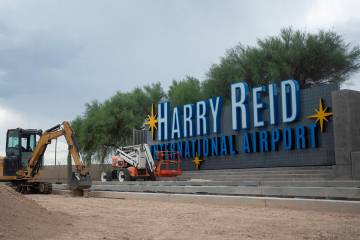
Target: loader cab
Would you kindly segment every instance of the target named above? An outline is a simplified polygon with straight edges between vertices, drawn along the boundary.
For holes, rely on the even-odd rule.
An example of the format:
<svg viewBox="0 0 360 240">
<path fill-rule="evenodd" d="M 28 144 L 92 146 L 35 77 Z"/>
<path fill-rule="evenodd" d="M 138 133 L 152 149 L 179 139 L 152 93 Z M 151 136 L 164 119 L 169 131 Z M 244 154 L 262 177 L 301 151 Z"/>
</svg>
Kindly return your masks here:
<svg viewBox="0 0 360 240">
<path fill-rule="evenodd" d="M 10 129 L 7 131 L 6 146 L 6 156 L 4 160 L 4 176 L 15 176 L 17 171 L 23 169 L 27 166 L 28 162 L 31 157 L 34 150 L 36 146 L 37 140 L 42 135 L 42 130 L 30 129 L 25 129 L 18 128 L 14 129 Z M 41 164 L 44 161 L 40 160 Z"/>
</svg>

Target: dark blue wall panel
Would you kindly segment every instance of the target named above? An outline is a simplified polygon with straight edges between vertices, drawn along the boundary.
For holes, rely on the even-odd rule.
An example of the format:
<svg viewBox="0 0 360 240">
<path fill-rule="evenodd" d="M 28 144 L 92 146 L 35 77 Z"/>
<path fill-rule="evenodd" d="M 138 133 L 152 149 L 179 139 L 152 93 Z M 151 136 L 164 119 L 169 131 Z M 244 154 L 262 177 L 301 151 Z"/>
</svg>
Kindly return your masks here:
<svg viewBox="0 0 360 240">
<path fill-rule="evenodd" d="M 275 152 L 255 153 L 245 153 L 241 152 L 234 155 L 230 155 L 218 157 L 208 157 L 204 159 L 201 169 L 218 169 L 241 168 L 268 167 L 295 166 L 335 165 L 334 147 L 333 126 L 331 118 L 326 124 L 326 130 L 322 133 L 318 130 L 318 148 L 314 149 L 310 148 L 299 150 L 295 149 L 289 150 L 285 150 L 281 143 L 279 146 L 279 150 Z M 338 84 L 332 84 L 305 89 L 301 91 L 301 99 L 300 116 L 299 120 L 293 123 L 284 125 L 280 123 L 275 127 L 282 129 L 286 127 L 294 128 L 299 125 L 308 125 L 314 123 L 314 119 L 309 119 L 306 117 L 315 113 L 314 108 L 318 109 L 320 96 L 324 100 L 324 104 L 330 107 L 331 112 L 331 92 L 339 89 Z M 233 131 L 231 128 L 231 109 L 229 105 L 224 105 L 222 109 L 221 128 L 221 134 L 212 134 L 205 137 L 207 138 L 224 135 L 230 136 L 235 134 L 235 144 L 237 151 L 241 148 L 242 143 L 240 141 L 244 132 L 242 131 Z M 182 170 L 196 170 L 191 159 L 183 159 Z M 148 143 L 152 145 L 160 143 L 169 143 L 188 140 L 191 139 L 184 139 L 160 142 L 151 140 L 151 134 L 149 134 Z M 250 133 L 261 130 L 272 130 L 275 126 L 268 126 L 260 129 L 251 127 L 248 131 Z M 265 120 L 268 120 L 267 108 L 263 113 Z M 253 123 L 252 109 L 250 109 L 250 123 Z M 281 113 L 280 98 L 279 100 L 279 114 Z M 267 97 L 264 95 L 263 101 L 267 102 Z M 194 137 L 201 140 L 203 137 Z M 249 101 L 249 107 L 253 106 Z M 281 115 L 277 116 L 281 121 Z"/>
</svg>

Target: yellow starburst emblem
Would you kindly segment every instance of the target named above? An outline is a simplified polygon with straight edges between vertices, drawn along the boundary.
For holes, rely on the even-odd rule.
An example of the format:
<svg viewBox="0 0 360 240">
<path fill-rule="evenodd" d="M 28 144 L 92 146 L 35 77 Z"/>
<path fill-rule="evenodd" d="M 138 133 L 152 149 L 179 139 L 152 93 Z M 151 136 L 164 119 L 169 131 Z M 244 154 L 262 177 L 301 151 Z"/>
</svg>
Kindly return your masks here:
<svg viewBox="0 0 360 240">
<path fill-rule="evenodd" d="M 201 162 L 202 164 L 203 160 L 199 158 L 197 152 L 195 158 L 192 162 L 194 163 L 194 164 L 197 170 L 200 170 Z"/>
<path fill-rule="evenodd" d="M 316 114 L 308 116 L 307 118 L 309 118 L 316 119 L 315 123 L 318 123 L 319 121 L 320 127 L 321 132 L 323 132 L 324 128 L 324 121 L 326 121 L 327 122 L 329 117 L 333 115 L 333 113 L 331 112 L 327 112 L 328 108 L 329 107 L 326 107 L 324 108 L 323 102 L 321 97 L 320 100 L 319 105 L 319 109 L 314 109 L 316 113 Z"/>
<path fill-rule="evenodd" d="M 157 128 L 157 124 L 158 122 L 157 117 L 157 113 L 154 112 L 154 104 L 152 104 L 151 111 L 151 112 L 147 117 L 145 124 L 148 125 L 148 130 L 151 131 L 152 135 L 152 138 L 154 141 L 155 137 L 155 132 Z"/>
</svg>

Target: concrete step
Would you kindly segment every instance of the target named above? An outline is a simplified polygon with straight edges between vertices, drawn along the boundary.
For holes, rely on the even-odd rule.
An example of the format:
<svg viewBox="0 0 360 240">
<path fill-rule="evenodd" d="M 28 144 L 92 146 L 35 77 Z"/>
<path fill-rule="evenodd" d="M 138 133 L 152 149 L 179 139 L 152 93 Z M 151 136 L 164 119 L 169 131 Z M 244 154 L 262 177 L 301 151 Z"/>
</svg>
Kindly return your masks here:
<svg viewBox="0 0 360 240">
<path fill-rule="evenodd" d="M 217 174 L 224 175 L 224 174 L 231 175 L 238 175 L 259 174 L 332 174 L 332 170 L 324 169 L 320 170 L 279 170 L 269 171 L 271 170 L 264 171 L 260 170 L 244 171 L 206 171 L 193 171 L 191 172 L 187 171 L 182 172 L 182 175 L 188 176 L 199 175 L 219 175 Z"/>
<path fill-rule="evenodd" d="M 221 205 L 240 207 L 248 206 L 266 208 L 278 208 L 305 211 L 311 210 L 311 211 L 334 212 L 341 213 L 360 214 L 360 201 L 340 200 L 316 199 L 290 198 L 263 197 L 237 196 L 211 195 L 183 194 L 152 193 L 124 192 L 100 191 L 92 191 L 84 193 L 84 196 L 89 197 L 136 200 L 148 200 L 165 202 L 169 202 L 209 204 Z M 70 194 L 68 193 L 61 193 L 65 191 L 59 191 L 59 194 Z"/>
<path fill-rule="evenodd" d="M 248 174 L 244 173 L 240 174 L 208 174 L 188 175 L 183 175 L 176 178 L 204 178 L 204 179 L 208 178 L 217 177 L 217 178 L 221 177 L 225 178 L 229 177 L 238 178 L 269 178 L 273 177 L 280 178 L 285 178 L 289 177 L 290 178 L 307 178 L 316 177 L 314 178 L 332 177 L 328 174 L 324 173 L 313 173 L 309 174 L 299 173 L 301 174 L 294 173 L 288 174 L 290 173 L 261 173 L 257 174 L 247 173 Z"/>
<path fill-rule="evenodd" d="M 342 200 L 320 199 L 298 198 L 288 198 L 245 196 L 214 195 L 194 194 L 180 194 L 158 193 L 126 192 L 104 191 L 85 191 L 83 196 L 86 197 L 118 199 L 141 200 L 149 200 L 153 201 L 187 203 L 212 204 L 233 207 L 231 206 L 240 207 L 248 206 L 250 207 L 273 208 L 279 208 L 306 211 L 310 210 L 315 211 L 345 213 L 356 214 L 360 213 L 360 201 L 354 200 Z M 62 190 L 54 189 L 53 194 L 68 196 L 74 196 L 70 190 Z"/>
<path fill-rule="evenodd" d="M 278 186 L 299 187 L 351 187 L 360 188 L 360 181 L 346 180 L 316 180 L 318 181 L 314 180 L 309 181 L 309 180 L 300 181 L 296 180 L 297 181 L 262 181 L 260 185 L 265 186 Z"/>
<path fill-rule="evenodd" d="M 208 170 L 200 170 L 203 171 L 223 171 L 234 170 L 238 171 L 245 170 L 257 170 L 261 169 L 268 170 L 286 170 L 299 169 L 303 170 L 322 169 L 332 169 L 333 166 L 331 165 L 321 165 L 319 166 L 316 165 L 312 166 L 304 166 L 290 167 L 292 166 L 286 167 L 263 167 L 245 168 L 230 168 L 226 169 Z M 221 161 L 220 159 L 219 161 Z"/>
<path fill-rule="evenodd" d="M 254 173 L 250 172 L 234 173 L 211 173 L 191 174 L 183 174 L 177 177 L 180 178 L 194 178 L 202 176 L 203 177 L 223 176 L 235 177 L 248 176 L 283 176 L 281 175 L 286 176 L 286 175 L 291 176 L 293 175 L 298 176 L 317 176 L 315 175 L 324 176 L 333 176 L 333 174 L 331 173 L 326 172 L 318 172 L 304 173 L 300 172 L 300 173 L 295 172 L 291 173 L 287 172 L 262 172 Z"/>
<path fill-rule="evenodd" d="M 292 197 L 338 199 L 351 199 L 360 200 L 360 181 L 348 180 L 300 179 L 290 180 L 292 179 L 258 179 L 248 180 L 250 179 L 223 181 L 200 180 L 182 181 L 141 181 L 121 182 L 115 181 L 103 183 L 96 181 L 93 182 L 92 191 L 137 192 L 165 193 L 172 194 L 197 194 L 220 195 L 258 196 Z M 65 184 L 59 185 L 54 183 L 53 189 L 67 189 Z"/>
<path fill-rule="evenodd" d="M 137 185 L 125 184 L 123 185 L 93 185 L 91 189 L 93 191 L 106 191 L 129 192 L 143 192 L 162 193 L 185 194 L 198 194 L 221 195 L 255 196 L 291 197 L 315 198 L 336 199 L 353 199 L 360 200 L 360 188 L 354 187 L 309 187 L 267 186 L 200 186 L 193 186 L 189 185 L 183 186 L 173 186 L 145 185 L 139 184 Z"/>
<path fill-rule="evenodd" d="M 184 178 L 178 179 L 180 178 L 173 179 L 173 181 L 181 181 L 198 180 L 202 180 L 207 181 L 205 180 L 212 181 L 244 181 L 248 180 L 257 181 L 265 180 L 272 181 L 284 181 L 289 180 L 287 181 L 306 180 L 308 181 L 313 180 L 332 180 L 333 178 L 325 176 L 301 176 L 303 177 L 295 176 L 249 176 L 241 177 L 221 176 L 205 177 L 199 176 L 195 178 Z"/>
<path fill-rule="evenodd" d="M 200 178 L 196 178 L 184 179 L 186 178 L 180 179 L 176 178 L 170 179 L 157 179 L 157 181 L 168 182 L 172 182 L 176 181 L 179 182 L 183 182 L 196 181 L 194 182 L 203 181 L 226 182 L 238 182 L 255 181 L 259 182 L 260 181 L 284 181 L 282 182 L 289 181 L 327 181 L 334 180 L 336 179 L 328 178 L 311 177 L 307 178 L 290 178 L 288 177 L 284 178 L 276 177 L 260 178 L 256 177 L 250 178 L 246 178 L 230 177 L 226 178 L 222 177 L 217 177 L 207 178 L 209 179 L 198 177 Z"/>
<path fill-rule="evenodd" d="M 264 168 L 242 169 L 235 169 L 213 170 L 187 171 L 183 172 L 182 175 L 175 178 L 169 180 L 180 180 L 199 179 L 203 179 L 221 181 L 251 180 L 272 179 L 274 180 L 279 179 L 300 179 L 311 179 L 315 180 L 328 179 L 334 179 L 333 171 L 331 166 L 312 166 L 310 167 L 294 167 L 272 168 Z M 164 177 L 159 180 L 166 180 Z"/>
<path fill-rule="evenodd" d="M 285 171 L 291 172 L 295 171 L 296 172 L 305 171 L 303 172 L 310 171 L 332 171 L 332 166 L 306 166 L 304 167 L 284 167 L 264 168 L 253 168 L 235 169 L 231 169 L 211 170 L 199 170 L 187 171 L 183 171 L 183 173 L 193 174 L 204 173 L 216 173 L 227 172 L 225 173 L 234 172 L 282 172 L 280 171 L 287 172 Z"/>
<path fill-rule="evenodd" d="M 170 186 L 272 186 L 303 187 L 360 187 L 360 181 L 344 180 L 310 180 L 312 181 L 304 180 L 297 180 L 293 181 L 285 180 L 276 181 L 260 180 L 245 180 L 243 181 L 144 181 L 122 182 L 114 181 L 103 183 L 98 181 L 94 181 L 92 185 L 133 185 Z"/>
</svg>

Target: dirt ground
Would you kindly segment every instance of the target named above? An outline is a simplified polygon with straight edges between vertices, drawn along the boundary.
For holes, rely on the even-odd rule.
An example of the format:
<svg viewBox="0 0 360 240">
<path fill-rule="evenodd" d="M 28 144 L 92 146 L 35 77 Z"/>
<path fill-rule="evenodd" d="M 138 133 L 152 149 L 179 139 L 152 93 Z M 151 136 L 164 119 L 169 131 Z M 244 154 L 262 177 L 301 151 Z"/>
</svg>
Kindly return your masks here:
<svg viewBox="0 0 360 240">
<path fill-rule="evenodd" d="M 60 230 L 51 238 L 47 236 L 45 239 L 132 239 L 205 239 L 296 239 L 360 239 L 360 215 L 325 213 L 313 211 L 301 211 L 282 209 L 272 209 L 266 208 L 222 206 L 210 204 L 183 203 L 136 200 L 89 198 L 75 198 L 53 195 L 28 195 L 28 197 L 55 214 L 60 214 L 66 216 L 71 216 L 71 223 L 66 221 L 65 226 L 59 226 Z"/>
<path fill-rule="evenodd" d="M 65 213 L 49 211 L 34 201 L 15 191 L 11 188 L 0 184 L 0 240 L 4 239 L 47 239 L 58 234 L 59 231 L 66 228 L 67 224 L 70 224 L 72 216 Z"/>
</svg>

